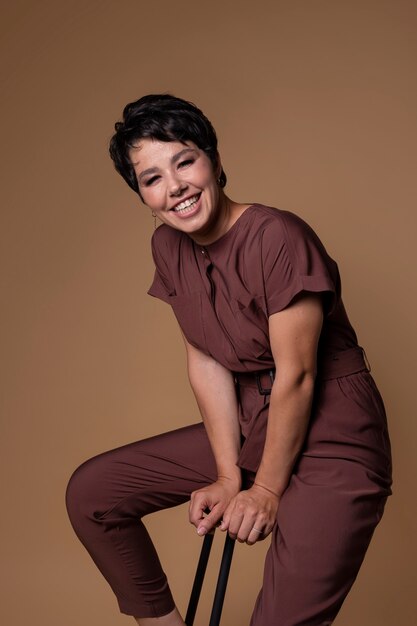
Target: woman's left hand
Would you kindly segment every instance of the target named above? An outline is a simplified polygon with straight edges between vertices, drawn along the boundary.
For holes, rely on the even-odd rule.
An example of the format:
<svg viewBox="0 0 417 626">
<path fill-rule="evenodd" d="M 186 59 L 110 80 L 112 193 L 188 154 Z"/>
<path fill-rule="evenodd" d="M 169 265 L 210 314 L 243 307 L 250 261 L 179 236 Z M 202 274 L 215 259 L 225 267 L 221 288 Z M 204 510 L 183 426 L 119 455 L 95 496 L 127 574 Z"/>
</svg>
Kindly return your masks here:
<svg viewBox="0 0 417 626">
<path fill-rule="evenodd" d="M 279 497 L 260 486 L 254 484 L 250 489 L 239 492 L 231 501 L 224 514 L 220 527 L 221 530 L 228 531 L 230 536 L 240 542 L 245 542 L 249 545 L 252 545 L 258 541 L 266 538 L 271 532 L 275 523 L 279 504 Z"/>
</svg>

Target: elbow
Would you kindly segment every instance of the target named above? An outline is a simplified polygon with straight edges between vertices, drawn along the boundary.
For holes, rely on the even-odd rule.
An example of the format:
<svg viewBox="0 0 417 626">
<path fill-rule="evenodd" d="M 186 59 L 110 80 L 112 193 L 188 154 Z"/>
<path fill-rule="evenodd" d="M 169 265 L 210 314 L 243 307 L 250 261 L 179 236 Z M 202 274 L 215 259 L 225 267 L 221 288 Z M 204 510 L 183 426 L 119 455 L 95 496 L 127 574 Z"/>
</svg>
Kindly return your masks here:
<svg viewBox="0 0 417 626">
<path fill-rule="evenodd" d="M 316 375 L 316 371 L 314 371 L 307 369 L 299 372 L 295 378 L 294 383 L 295 386 L 307 389 L 308 390 L 314 390 Z"/>
<path fill-rule="evenodd" d="M 304 371 L 299 374 L 293 383 L 293 388 L 295 392 L 309 398 L 313 396 L 315 384 L 315 380 L 316 376 L 315 372 L 308 371 Z"/>
<path fill-rule="evenodd" d="M 305 368 L 294 371 L 281 371 L 277 372 L 277 376 L 274 382 L 272 392 L 278 392 L 296 393 L 307 397 L 313 395 L 314 391 L 316 376 L 316 372 L 317 371 Z"/>
</svg>

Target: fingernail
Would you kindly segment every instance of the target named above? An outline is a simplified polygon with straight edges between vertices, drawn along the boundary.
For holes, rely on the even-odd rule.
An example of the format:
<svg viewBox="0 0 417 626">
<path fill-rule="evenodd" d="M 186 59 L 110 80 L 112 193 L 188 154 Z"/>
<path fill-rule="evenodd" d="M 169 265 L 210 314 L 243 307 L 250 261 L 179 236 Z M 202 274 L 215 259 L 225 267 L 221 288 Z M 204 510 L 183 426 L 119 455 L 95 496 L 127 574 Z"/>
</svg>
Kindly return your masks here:
<svg viewBox="0 0 417 626">
<path fill-rule="evenodd" d="M 207 532 L 206 528 L 202 527 L 201 527 L 197 529 L 197 534 L 201 536 L 205 535 Z"/>
</svg>

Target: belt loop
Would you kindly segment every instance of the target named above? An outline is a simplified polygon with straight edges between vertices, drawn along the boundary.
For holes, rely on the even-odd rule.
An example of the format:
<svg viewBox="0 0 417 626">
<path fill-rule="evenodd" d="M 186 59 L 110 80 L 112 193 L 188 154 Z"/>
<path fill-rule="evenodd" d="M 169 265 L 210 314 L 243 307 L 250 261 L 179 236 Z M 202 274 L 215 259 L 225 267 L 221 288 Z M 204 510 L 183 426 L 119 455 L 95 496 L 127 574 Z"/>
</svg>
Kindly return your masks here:
<svg viewBox="0 0 417 626">
<path fill-rule="evenodd" d="M 270 378 L 271 382 L 271 387 L 268 389 L 263 388 L 261 380 L 261 373 L 257 372 L 255 372 L 255 377 L 260 395 L 266 396 L 271 394 L 271 392 L 274 381 L 275 376 L 274 375 L 274 370 L 271 369 L 267 372 Z"/>
<path fill-rule="evenodd" d="M 363 355 L 365 363 L 369 372 L 371 372 L 371 366 L 366 354 L 365 350 L 362 346 L 361 348 Z"/>
</svg>

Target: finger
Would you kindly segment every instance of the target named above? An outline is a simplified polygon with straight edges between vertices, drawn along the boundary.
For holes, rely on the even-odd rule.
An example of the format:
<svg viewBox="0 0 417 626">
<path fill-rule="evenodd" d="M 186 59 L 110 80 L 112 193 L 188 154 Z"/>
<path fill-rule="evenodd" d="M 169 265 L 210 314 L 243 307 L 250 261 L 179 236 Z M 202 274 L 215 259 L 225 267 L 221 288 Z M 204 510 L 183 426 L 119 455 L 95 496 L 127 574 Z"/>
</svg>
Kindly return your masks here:
<svg viewBox="0 0 417 626">
<path fill-rule="evenodd" d="M 197 527 L 205 516 L 203 515 L 204 509 L 196 505 L 195 506 L 191 505 L 190 504 L 189 515 L 189 519 L 190 523 Z"/>
<path fill-rule="evenodd" d="M 228 530 L 229 534 L 232 539 L 238 539 L 238 534 L 244 517 L 244 513 L 239 511 L 235 508 L 230 518 L 228 526 Z"/>
<path fill-rule="evenodd" d="M 272 532 L 276 522 L 267 521 L 266 523 L 262 520 L 258 519 L 253 526 L 250 533 L 248 537 L 247 544 L 252 545 L 253 543 L 265 540 Z M 254 537 L 253 533 L 256 533 L 256 537 Z"/>
<path fill-rule="evenodd" d="M 211 531 L 218 523 L 222 516 L 222 510 L 220 506 L 215 506 L 212 511 L 201 520 L 200 521 L 197 527 L 197 533 L 200 535 L 204 535 Z"/>
<path fill-rule="evenodd" d="M 247 541 L 251 532 L 256 525 L 255 523 L 256 519 L 256 515 L 252 514 L 246 510 L 240 526 L 237 536 L 237 540 L 242 543 Z M 259 529 L 263 527 L 258 525 L 257 528 Z"/>
<path fill-rule="evenodd" d="M 223 531 L 227 531 L 229 527 L 230 518 L 230 514 L 223 513 L 223 515 L 220 521 L 220 530 Z"/>
<path fill-rule="evenodd" d="M 264 539 L 266 535 L 265 536 L 264 530 L 260 529 L 255 524 L 251 529 L 248 535 L 246 542 L 248 545 L 252 545 L 258 541 L 260 541 Z"/>
<path fill-rule="evenodd" d="M 232 500 L 226 508 L 224 512 L 221 521 L 220 528 L 223 532 L 224 531 L 228 530 L 232 512 L 234 509 L 234 500 Z"/>
<path fill-rule="evenodd" d="M 204 518 L 205 511 L 210 509 L 211 502 L 210 501 L 206 494 L 197 494 L 191 497 L 189 508 L 189 519 L 191 523 L 197 527 Z"/>
<path fill-rule="evenodd" d="M 228 526 L 229 534 L 232 538 L 236 539 L 240 542 L 243 542 L 247 540 L 249 533 L 254 524 L 255 520 L 258 516 L 258 512 L 256 508 L 250 500 L 248 502 L 247 493 L 240 493 L 235 499 L 233 508 L 230 512 L 230 518 Z"/>
</svg>

